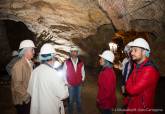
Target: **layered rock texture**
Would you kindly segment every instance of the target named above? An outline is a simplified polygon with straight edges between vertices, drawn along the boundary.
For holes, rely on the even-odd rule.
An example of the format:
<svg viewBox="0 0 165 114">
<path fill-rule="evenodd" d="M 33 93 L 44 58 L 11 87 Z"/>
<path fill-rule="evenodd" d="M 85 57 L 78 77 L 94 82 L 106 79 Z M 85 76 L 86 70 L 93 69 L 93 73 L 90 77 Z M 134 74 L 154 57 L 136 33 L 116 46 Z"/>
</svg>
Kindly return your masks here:
<svg viewBox="0 0 165 114">
<path fill-rule="evenodd" d="M 128 31 L 132 30 L 140 32 L 148 31 L 149 32 L 153 32 L 156 34 L 160 34 L 163 32 L 164 28 L 165 20 L 164 22 L 165 12 L 164 14 L 165 8 L 164 10 L 165 5 L 165 1 L 163 0 L 98 0 L 101 7 L 105 10 L 115 26 L 118 30 L 121 30 Z"/>
<path fill-rule="evenodd" d="M 144 32 L 148 32 L 148 39 L 151 46 L 152 52 L 152 57 L 154 62 L 156 63 L 160 70 L 161 74 L 165 75 L 164 67 L 165 69 L 165 60 L 163 59 L 165 55 L 165 46 L 163 45 L 165 42 L 165 38 L 164 40 L 165 34 L 165 19 L 164 21 L 165 15 L 165 1 L 163 0 L 98 0 L 99 4 L 102 8 L 107 14 L 110 18 L 112 22 L 117 30 L 129 31 Z"/>
<path fill-rule="evenodd" d="M 48 42 L 53 41 L 54 43 L 55 48 L 58 54 L 57 55 L 62 59 L 67 57 L 66 55 L 61 53 L 62 52 L 68 52 L 71 45 L 77 45 L 71 40 L 76 39 L 82 40 L 90 35 L 97 33 L 96 32 L 98 27 L 105 24 L 109 24 L 110 22 L 108 18 L 106 17 L 105 13 L 103 13 L 95 1 L 91 0 L 11 0 L 1 0 L 0 3 L 0 19 L 3 20 L 10 19 L 8 20 L 20 21 L 24 23 L 28 28 L 30 30 L 36 34 L 36 38 L 37 46 L 41 46 L 44 42 Z M 85 53 L 80 49 L 83 54 Z"/>
<path fill-rule="evenodd" d="M 97 55 L 103 51 L 104 49 L 108 49 L 108 42 L 110 42 L 112 37 L 116 31 L 122 31 L 127 32 L 131 31 L 140 32 L 144 32 L 148 33 L 148 39 L 152 49 L 153 50 L 152 55 L 153 59 L 158 65 L 162 75 L 165 74 L 164 67 L 165 69 L 165 58 L 164 60 L 165 52 L 164 40 L 165 34 L 165 23 L 164 19 L 165 15 L 165 1 L 163 0 L 0 0 L 0 20 L 12 20 L 16 22 L 22 22 L 34 35 L 33 39 L 39 48 L 44 42 L 53 42 L 55 48 L 57 52 L 57 57 L 62 61 L 68 57 L 69 47 L 73 45 L 77 45 L 80 49 L 80 54 L 84 56 L 88 64 L 96 64 L 97 59 Z M 4 41 L 7 46 L 7 41 L 11 43 L 11 37 Z M 125 37 L 122 37 L 125 42 Z M 12 49 L 12 46 L 8 46 L 9 47 Z M 9 50 L 11 49 L 5 48 Z"/>
</svg>

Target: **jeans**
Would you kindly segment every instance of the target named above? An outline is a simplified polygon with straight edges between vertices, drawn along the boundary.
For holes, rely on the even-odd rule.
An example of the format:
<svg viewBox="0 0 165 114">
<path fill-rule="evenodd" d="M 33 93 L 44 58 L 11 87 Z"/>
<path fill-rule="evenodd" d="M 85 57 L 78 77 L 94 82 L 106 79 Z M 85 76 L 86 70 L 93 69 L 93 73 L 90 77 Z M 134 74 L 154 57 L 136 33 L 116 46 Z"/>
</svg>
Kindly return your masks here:
<svg viewBox="0 0 165 114">
<path fill-rule="evenodd" d="M 78 114 L 79 112 L 80 114 L 82 110 L 81 107 L 81 100 L 80 95 L 81 97 L 80 93 L 81 95 L 81 89 L 80 85 L 76 86 L 73 86 L 69 87 L 69 97 L 68 108 L 68 112 L 69 114 L 73 114 L 74 101 L 75 103 L 76 101 L 76 106 Z"/>
</svg>

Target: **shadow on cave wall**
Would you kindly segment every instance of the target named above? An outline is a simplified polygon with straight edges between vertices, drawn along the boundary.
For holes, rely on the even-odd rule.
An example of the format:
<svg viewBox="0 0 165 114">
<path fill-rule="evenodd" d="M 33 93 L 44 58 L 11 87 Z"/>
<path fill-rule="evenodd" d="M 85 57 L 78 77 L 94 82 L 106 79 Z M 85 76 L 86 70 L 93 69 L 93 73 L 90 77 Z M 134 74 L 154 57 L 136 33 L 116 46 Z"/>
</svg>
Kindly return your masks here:
<svg viewBox="0 0 165 114">
<path fill-rule="evenodd" d="M 19 46 L 19 45 L 22 40 L 29 39 L 34 40 L 32 41 L 36 42 L 35 34 L 27 28 L 27 26 L 22 22 L 18 22 L 10 20 L 1 20 L 1 23 L 3 23 L 3 27 L 0 28 L 2 31 L 3 29 L 3 33 L 1 31 L 1 35 L 2 34 L 4 34 L 1 39 L 1 47 L 0 47 L 2 51 L 4 51 L 6 54 L 1 53 L 0 56 L 3 58 L 0 61 L 0 66 L 1 72 L 5 72 L 5 68 L 6 64 L 10 61 L 11 57 L 11 54 L 13 50 L 18 50 Z"/>
<path fill-rule="evenodd" d="M 105 49 L 109 49 L 108 43 L 112 40 L 111 39 L 115 32 L 113 28 L 113 25 L 109 24 L 104 24 L 106 25 L 103 25 L 99 27 L 98 28 L 96 34 L 95 34 L 83 39 L 73 39 L 73 42 L 77 45 L 89 55 L 90 56 L 86 56 L 82 58 L 85 59 L 85 63 L 89 66 L 96 66 L 98 65 L 98 61 L 99 57 L 98 55 L 104 51 Z"/>
<path fill-rule="evenodd" d="M 7 38 L 9 43 L 9 45 L 12 51 L 13 50 L 18 50 L 20 42 L 23 40 L 27 39 L 34 40 L 32 41 L 36 42 L 35 38 L 35 34 L 31 31 L 29 30 L 25 24 L 21 22 L 17 22 L 9 20 L 4 20 L 5 25 L 6 29 Z"/>
</svg>

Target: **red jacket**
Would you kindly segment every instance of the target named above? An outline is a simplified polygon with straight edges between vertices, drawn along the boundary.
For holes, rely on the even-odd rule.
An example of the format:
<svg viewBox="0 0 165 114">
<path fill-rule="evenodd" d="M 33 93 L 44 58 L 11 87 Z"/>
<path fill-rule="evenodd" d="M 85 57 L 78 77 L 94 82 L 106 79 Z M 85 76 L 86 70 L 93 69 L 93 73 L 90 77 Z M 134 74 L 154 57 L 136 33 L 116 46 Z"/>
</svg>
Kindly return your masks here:
<svg viewBox="0 0 165 114">
<path fill-rule="evenodd" d="M 81 69 L 82 71 L 83 62 L 82 62 L 79 60 L 77 64 L 77 70 L 75 71 L 73 64 L 71 60 L 72 59 L 68 59 L 66 62 L 67 68 L 67 82 L 72 86 L 76 86 L 81 84 L 82 82 L 82 74 Z"/>
<path fill-rule="evenodd" d="M 159 74 L 157 70 L 152 63 L 152 62 L 147 59 L 137 68 L 135 63 L 134 68 L 130 76 L 130 77 L 126 83 L 126 89 L 129 95 L 128 109 L 127 114 L 153 114 L 153 112 L 151 111 L 149 111 L 149 109 L 153 109 L 154 103 L 155 92 L 157 84 L 159 78 Z M 131 110 L 135 110 L 133 112 L 129 111 Z"/>
<path fill-rule="evenodd" d="M 97 101 L 99 108 L 104 109 L 111 109 L 116 107 L 116 101 L 117 103 L 116 96 L 116 76 L 114 70 L 111 68 L 105 67 L 107 68 L 105 68 L 100 72 L 98 82 L 98 88 Z"/>
</svg>

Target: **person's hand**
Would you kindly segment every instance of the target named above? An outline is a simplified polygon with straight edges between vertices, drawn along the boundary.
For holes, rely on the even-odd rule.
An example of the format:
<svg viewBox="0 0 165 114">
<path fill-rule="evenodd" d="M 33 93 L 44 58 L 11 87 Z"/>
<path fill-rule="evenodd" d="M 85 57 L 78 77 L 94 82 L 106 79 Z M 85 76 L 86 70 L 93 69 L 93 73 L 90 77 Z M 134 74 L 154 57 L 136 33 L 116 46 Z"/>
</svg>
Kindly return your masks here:
<svg viewBox="0 0 165 114">
<path fill-rule="evenodd" d="M 29 103 L 31 98 L 29 94 L 26 94 L 23 101 L 27 104 L 28 103 Z"/>
<path fill-rule="evenodd" d="M 118 67 L 121 71 L 123 67 L 123 65 L 121 61 L 120 60 L 119 63 Z"/>
<path fill-rule="evenodd" d="M 67 83 L 66 85 L 68 88 L 72 86 L 71 85 Z"/>
<path fill-rule="evenodd" d="M 119 66 L 118 64 L 114 64 L 114 68 L 117 68 L 118 70 Z"/>
<path fill-rule="evenodd" d="M 122 95 L 124 92 L 125 94 L 125 88 L 124 84 L 121 88 Z"/>
</svg>

